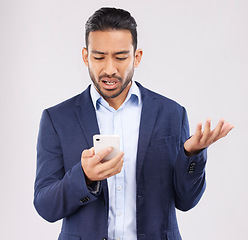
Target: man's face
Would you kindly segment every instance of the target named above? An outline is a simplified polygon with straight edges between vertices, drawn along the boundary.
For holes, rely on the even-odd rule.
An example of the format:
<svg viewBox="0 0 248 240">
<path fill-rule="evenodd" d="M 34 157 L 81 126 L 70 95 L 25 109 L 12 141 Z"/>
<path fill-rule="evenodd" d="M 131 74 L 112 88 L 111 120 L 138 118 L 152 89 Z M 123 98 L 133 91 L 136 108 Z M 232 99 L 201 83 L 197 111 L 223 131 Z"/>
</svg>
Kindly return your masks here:
<svg viewBox="0 0 248 240">
<path fill-rule="evenodd" d="M 130 82 L 132 79 L 134 72 L 134 67 L 138 66 L 141 58 L 142 52 L 141 50 L 138 50 L 134 53 L 132 42 L 132 36 L 129 30 L 111 30 L 109 31 L 100 31 L 90 32 L 89 39 L 88 50 L 84 48 L 83 51 L 83 58 L 85 63 L 88 67 L 89 73 L 92 80 L 96 88 L 101 95 L 106 99 L 120 97 L 123 95 L 125 97 L 131 85 Z"/>
</svg>

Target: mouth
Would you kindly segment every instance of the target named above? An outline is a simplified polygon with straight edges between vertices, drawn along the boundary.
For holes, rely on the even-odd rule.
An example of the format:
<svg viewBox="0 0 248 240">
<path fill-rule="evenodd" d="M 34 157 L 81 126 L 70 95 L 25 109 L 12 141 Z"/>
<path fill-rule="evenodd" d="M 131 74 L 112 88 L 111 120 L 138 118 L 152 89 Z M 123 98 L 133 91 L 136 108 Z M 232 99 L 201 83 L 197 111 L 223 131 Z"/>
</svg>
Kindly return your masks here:
<svg viewBox="0 0 248 240">
<path fill-rule="evenodd" d="M 108 90 L 112 90 L 116 88 L 119 82 L 119 79 L 113 78 L 102 78 L 101 81 L 103 83 L 103 87 Z"/>
<path fill-rule="evenodd" d="M 104 83 L 105 84 L 110 86 L 116 84 L 116 82 L 112 81 L 103 81 Z"/>
</svg>

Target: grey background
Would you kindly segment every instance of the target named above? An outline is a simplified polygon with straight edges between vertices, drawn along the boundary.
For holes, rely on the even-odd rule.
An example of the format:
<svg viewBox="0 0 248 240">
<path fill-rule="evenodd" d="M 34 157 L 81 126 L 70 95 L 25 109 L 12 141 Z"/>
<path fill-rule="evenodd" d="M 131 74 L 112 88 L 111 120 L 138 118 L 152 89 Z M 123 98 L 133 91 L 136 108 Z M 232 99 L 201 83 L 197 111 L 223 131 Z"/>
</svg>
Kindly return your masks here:
<svg viewBox="0 0 248 240">
<path fill-rule="evenodd" d="M 61 222 L 50 224 L 38 216 L 32 204 L 36 162 L 36 141 L 41 113 L 43 109 L 56 104 L 83 91 L 91 81 L 81 58 L 81 50 L 84 45 L 84 23 L 93 12 L 102 6 L 113 6 L 125 8 L 131 12 L 138 22 L 139 46 L 144 52 L 143 59 L 133 78 L 147 87 L 173 99 L 185 106 L 188 111 L 192 134 L 197 123 L 211 117 L 214 125 L 223 117 L 236 126 L 226 139 L 221 140 L 209 149 L 209 158 L 207 166 L 207 188 L 203 198 L 196 208 L 186 213 L 178 212 L 178 220 L 183 239 L 187 240 L 232 239 L 247 239 L 248 198 L 247 189 L 247 132 L 248 113 L 247 109 L 248 49 L 248 2 L 244 0 L 217 0 L 199 1 L 195 0 L 161 1 L 157 0 L 149 1 L 112 0 L 107 1 L 49 0 L 38 1 L 34 0 L 1 0 L 0 5 L 0 48 L 1 110 L 0 125 L 1 167 L 0 182 L 1 186 L 0 211 L 0 239 L 57 239 Z"/>
</svg>

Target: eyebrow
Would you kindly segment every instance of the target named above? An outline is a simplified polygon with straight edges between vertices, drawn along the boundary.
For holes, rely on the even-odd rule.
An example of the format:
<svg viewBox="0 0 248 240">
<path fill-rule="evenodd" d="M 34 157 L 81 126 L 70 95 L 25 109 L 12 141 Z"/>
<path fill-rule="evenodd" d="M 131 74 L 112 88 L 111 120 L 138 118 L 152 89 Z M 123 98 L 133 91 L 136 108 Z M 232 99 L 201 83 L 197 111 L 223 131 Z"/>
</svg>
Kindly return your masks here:
<svg viewBox="0 0 248 240">
<path fill-rule="evenodd" d="M 107 55 L 107 53 L 106 52 L 102 52 L 97 50 L 92 50 L 91 53 L 96 54 Z M 114 55 L 127 54 L 131 52 L 127 50 L 126 50 L 123 51 L 115 52 Z"/>
<path fill-rule="evenodd" d="M 96 54 L 108 55 L 107 54 L 107 53 L 95 50 L 92 50 L 91 53 Z"/>
<path fill-rule="evenodd" d="M 124 51 L 120 51 L 113 54 L 115 55 L 124 54 L 127 54 L 131 52 L 127 50 Z"/>
</svg>

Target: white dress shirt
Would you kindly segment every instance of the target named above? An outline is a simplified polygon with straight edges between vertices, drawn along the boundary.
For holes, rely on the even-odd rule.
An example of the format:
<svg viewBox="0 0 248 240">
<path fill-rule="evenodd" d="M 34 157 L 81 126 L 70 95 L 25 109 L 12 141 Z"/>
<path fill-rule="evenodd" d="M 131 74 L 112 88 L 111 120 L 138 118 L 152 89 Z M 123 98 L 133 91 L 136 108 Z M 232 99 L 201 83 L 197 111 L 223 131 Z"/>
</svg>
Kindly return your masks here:
<svg viewBox="0 0 248 240">
<path fill-rule="evenodd" d="M 91 86 L 91 96 L 95 109 L 100 132 L 100 134 L 114 134 L 120 136 L 120 147 L 124 154 L 124 162 L 122 170 L 120 173 L 107 179 L 109 191 L 109 207 L 108 230 L 108 240 L 137 240 L 136 217 L 136 161 L 138 142 L 139 129 L 142 105 L 140 92 L 138 87 L 134 81 L 132 84 L 128 93 L 127 97 L 122 105 L 116 111 L 114 108 L 110 107 L 106 100 L 96 91 L 95 87 Z"/>
</svg>

